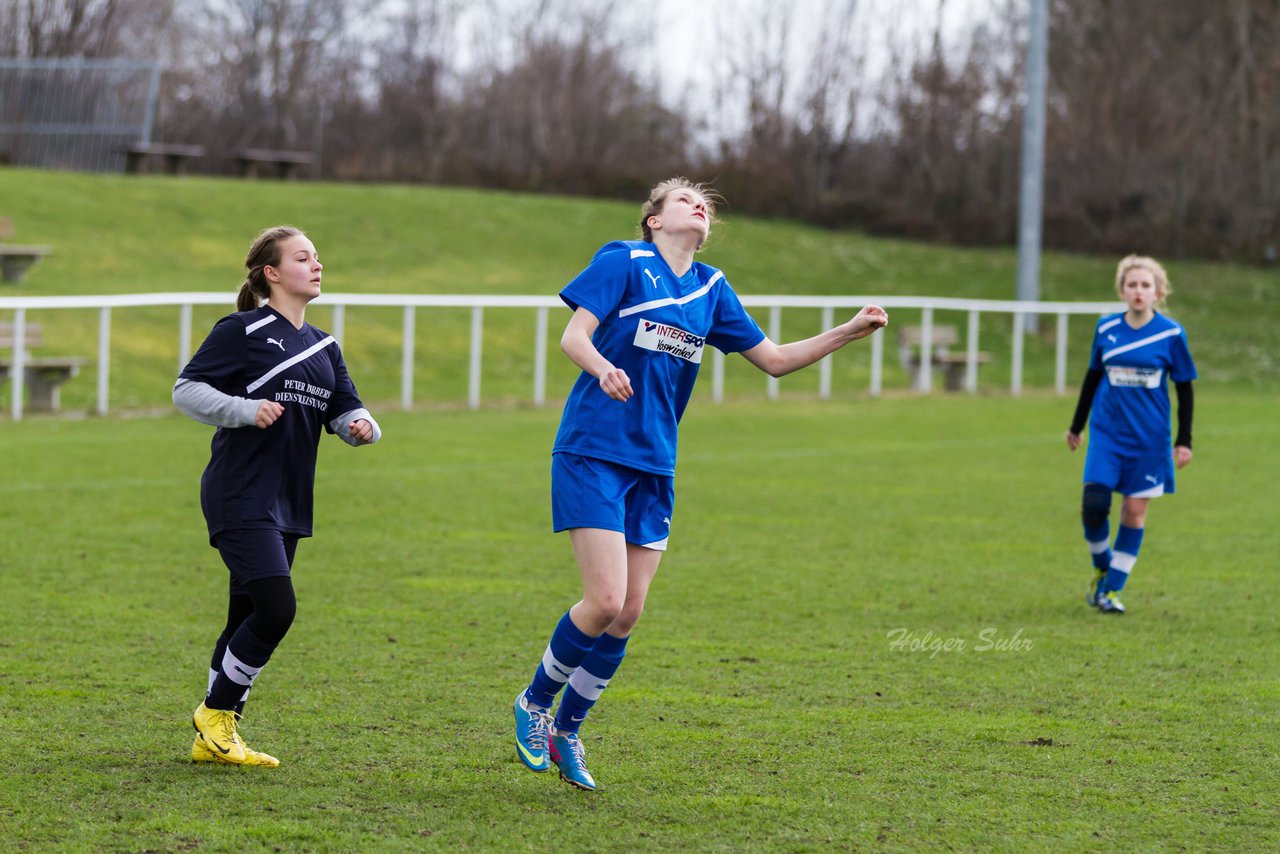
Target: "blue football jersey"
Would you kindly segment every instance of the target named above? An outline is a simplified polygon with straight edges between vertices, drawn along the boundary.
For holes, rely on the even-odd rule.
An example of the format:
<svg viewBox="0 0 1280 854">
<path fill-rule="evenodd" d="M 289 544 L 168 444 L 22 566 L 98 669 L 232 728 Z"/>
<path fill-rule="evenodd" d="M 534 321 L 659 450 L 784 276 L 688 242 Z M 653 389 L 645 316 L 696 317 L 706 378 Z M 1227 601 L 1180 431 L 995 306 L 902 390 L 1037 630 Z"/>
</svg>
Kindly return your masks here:
<svg viewBox="0 0 1280 854">
<path fill-rule="evenodd" d="M 1175 383 L 1194 380 L 1197 375 L 1184 330 L 1170 319 L 1158 313 L 1140 329 L 1131 328 L 1122 313 L 1104 317 L 1097 323 L 1089 369 L 1103 371 L 1103 377 L 1094 398 L 1090 420 L 1091 443 L 1101 443 L 1103 449 L 1134 456 L 1154 455 L 1169 452 L 1171 442 L 1169 380 Z"/>
<path fill-rule="evenodd" d="M 600 321 L 592 343 L 605 358 L 628 374 L 634 393 L 625 403 L 610 399 L 599 387 L 598 380 L 585 372 L 578 377 L 567 400 L 553 452 L 569 452 L 610 461 L 654 474 L 674 476 L 677 447 L 677 425 L 689 401 L 707 343 L 726 353 L 748 350 L 765 340 L 764 332 L 746 311 L 720 270 L 697 261 L 683 277 L 676 276 L 652 243 L 641 241 L 614 241 L 600 248 L 589 266 L 559 293 L 570 309 L 585 308 Z"/>
<path fill-rule="evenodd" d="M 179 377 L 205 383 L 226 394 L 245 398 L 274 400 L 285 408 L 278 420 L 266 429 L 251 426 L 217 429 L 212 440 L 210 461 L 201 479 L 201 502 L 211 537 L 226 529 L 273 529 L 305 537 L 312 534 L 314 474 L 320 431 L 334 418 L 362 406 L 334 337 L 306 323 L 299 329 L 268 305 L 220 319 Z"/>
</svg>

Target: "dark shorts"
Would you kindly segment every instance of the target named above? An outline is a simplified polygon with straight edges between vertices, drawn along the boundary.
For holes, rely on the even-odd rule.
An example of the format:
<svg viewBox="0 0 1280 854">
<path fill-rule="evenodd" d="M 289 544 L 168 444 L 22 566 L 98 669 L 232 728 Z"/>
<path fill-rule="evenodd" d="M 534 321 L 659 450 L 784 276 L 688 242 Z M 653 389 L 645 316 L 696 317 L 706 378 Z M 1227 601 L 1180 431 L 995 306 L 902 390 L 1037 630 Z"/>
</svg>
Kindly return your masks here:
<svg viewBox="0 0 1280 854">
<path fill-rule="evenodd" d="M 674 478 L 633 469 L 619 464 L 560 451 L 552 456 L 552 505 L 553 529 L 557 532 L 574 528 L 593 528 L 623 532 L 628 543 L 660 551 L 666 550 L 674 505 Z"/>
<path fill-rule="evenodd" d="M 212 539 L 230 573 L 230 589 L 233 596 L 247 593 L 246 585 L 265 578 L 283 576 L 290 576 L 299 536 L 269 529 L 234 529 L 221 531 Z"/>
</svg>

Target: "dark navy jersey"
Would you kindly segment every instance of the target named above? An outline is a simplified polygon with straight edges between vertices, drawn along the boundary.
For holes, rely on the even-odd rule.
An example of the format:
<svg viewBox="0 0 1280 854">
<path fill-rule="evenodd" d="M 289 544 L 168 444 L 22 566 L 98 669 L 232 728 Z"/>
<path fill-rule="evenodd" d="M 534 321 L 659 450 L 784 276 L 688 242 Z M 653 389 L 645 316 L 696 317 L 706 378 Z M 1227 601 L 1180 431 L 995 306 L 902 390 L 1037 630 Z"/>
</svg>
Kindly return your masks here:
<svg viewBox="0 0 1280 854">
<path fill-rule="evenodd" d="M 1139 330 L 1129 326 L 1121 313 L 1102 317 L 1096 328 L 1091 354 L 1090 370 L 1103 372 L 1103 378 L 1095 394 L 1090 422 L 1091 435 L 1090 446 L 1097 445 L 1104 450 L 1131 456 L 1144 456 L 1168 453 L 1171 446 L 1170 403 L 1167 384 L 1193 381 L 1197 375 L 1184 330 L 1170 319 L 1158 313 Z"/>
<path fill-rule="evenodd" d="M 596 378 L 583 371 L 568 397 L 553 450 L 602 459 L 658 475 L 674 476 L 677 447 L 677 426 L 691 396 L 706 344 L 727 353 L 749 350 L 765 340 L 765 334 L 747 312 L 720 270 L 696 261 L 683 277 L 677 277 L 651 242 L 617 241 L 602 246 L 588 267 L 559 293 L 570 309 L 585 308 L 600 321 L 592 342 L 604 358 L 627 373 L 635 394 L 625 402 L 615 401 L 602 391 Z"/>
<path fill-rule="evenodd" d="M 347 370 L 335 338 L 307 323 L 299 329 L 268 305 L 252 311 L 236 313 L 219 320 L 179 378 L 204 383 L 227 395 L 258 400 L 272 400 L 283 405 L 283 414 L 270 426 L 219 427 L 213 436 L 210 461 L 201 479 L 201 501 L 211 540 L 223 529 L 273 529 L 300 536 L 312 535 L 314 477 L 318 442 L 322 427 L 332 433 L 329 422 L 338 416 L 363 407 Z"/>
</svg>

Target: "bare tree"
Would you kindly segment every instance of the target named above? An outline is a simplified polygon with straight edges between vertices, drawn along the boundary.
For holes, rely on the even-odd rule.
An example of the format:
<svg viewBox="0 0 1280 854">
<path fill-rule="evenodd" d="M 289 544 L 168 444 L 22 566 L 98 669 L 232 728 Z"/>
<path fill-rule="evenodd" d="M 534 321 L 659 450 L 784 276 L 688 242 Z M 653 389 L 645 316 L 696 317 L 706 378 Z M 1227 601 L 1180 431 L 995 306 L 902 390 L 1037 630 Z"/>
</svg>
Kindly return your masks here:
<svg viewBox="0 0 1280 854">
<path fill-rule="evenodd" d="M 165 28 L 172 18 L 173 0 L 9 0 L 0 4 L 0 56 L 35 58 L 89 58 L 145 55 L 152 42 L 152 36 Z"/>
</svg>

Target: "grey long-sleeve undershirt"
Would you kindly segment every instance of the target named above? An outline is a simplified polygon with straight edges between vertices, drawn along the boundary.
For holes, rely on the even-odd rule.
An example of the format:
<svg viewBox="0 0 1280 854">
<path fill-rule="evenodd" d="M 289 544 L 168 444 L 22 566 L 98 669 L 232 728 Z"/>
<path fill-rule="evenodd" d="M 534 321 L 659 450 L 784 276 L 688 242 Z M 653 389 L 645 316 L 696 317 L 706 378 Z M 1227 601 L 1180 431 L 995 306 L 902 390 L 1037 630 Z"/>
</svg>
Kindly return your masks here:
<svg viewBox="0 0 1280 854">
<path fill-rule="evenodd" d="M 260 401 L 226 394 L 205 383 L 179 378 L 174 387 L 172 395 L 175 406 L 182 412 L 198 422 L 218 427 L 235 428 L 255 425 Z M 341 414 L 329 422 L 330 428 L 345 442 L 350 445 L 371 444 L 381 438 L 380 427 L 366 409 L 358 408 Z M 348 426 L 355 420 L 366 420 L 372 428 L 373 435 L 368 443 L 353 440 Z"/>
</svg>

